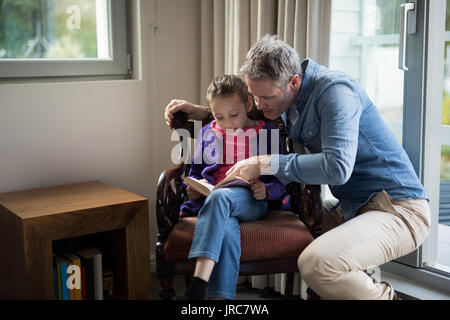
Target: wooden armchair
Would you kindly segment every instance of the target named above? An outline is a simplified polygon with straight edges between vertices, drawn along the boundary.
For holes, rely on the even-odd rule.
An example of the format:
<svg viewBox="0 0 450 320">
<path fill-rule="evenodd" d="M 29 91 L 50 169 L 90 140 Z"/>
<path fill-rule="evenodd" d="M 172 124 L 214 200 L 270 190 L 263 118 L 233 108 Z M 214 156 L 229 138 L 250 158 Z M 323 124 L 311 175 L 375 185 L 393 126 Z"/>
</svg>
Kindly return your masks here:
<svg viewBox="0 0 450 320">
<path fill-rule="evenodd" d="M 287 273 L 285 297 L 288 299 L 292 297 L 294 273 L 298 272 L 297 260 L 300 254 L 313 239 L 321 234 L 322 207 L 320 197 L 320 186 L 304 185 L 292 183 L 287 186 L 287 190 L 290 195 L 291 211 L 271 211 L 262 220 L 240 223 L 241 239 L 241 254 L 240 275 L 256 275 L 282 273 Z M 197 217 L 191 217 L 179 218 L 179 210 L 182 203 L 187 200 L 187 195 L 182 183 L 184 178 L 189 172 L 190 164 L 181 163 L 173 168 L 165 171 L 160 175 L 157 191 L 156 214 L 158 229 L 158 239 L 156 245 L 156 267 L 157 277 L 160 283 L 160 297 L 164 299 L 171 299 L 176 295 L 173 286 L 173 275 L 185 275 L 187 285 L 194 271 L 194 263 L 187 259 L 194 233 Z M 252 111 L 249 116 L 255 120 L 260 119 L 270 122 L 278 127 L 286 143 L 285 148 L 288 152 L 293 152 L 292 144 L 287 135 L 282 121 L 268 121 L 257 111 Z M 186 116 L 180 113 L 175 116 L 174 128 L 184 128 L 190 131 L 193 137 L 193 122 L 187 122 Z M 308 290 L 309 298 L 317 298 L 314 292 Z"/>
</svg>

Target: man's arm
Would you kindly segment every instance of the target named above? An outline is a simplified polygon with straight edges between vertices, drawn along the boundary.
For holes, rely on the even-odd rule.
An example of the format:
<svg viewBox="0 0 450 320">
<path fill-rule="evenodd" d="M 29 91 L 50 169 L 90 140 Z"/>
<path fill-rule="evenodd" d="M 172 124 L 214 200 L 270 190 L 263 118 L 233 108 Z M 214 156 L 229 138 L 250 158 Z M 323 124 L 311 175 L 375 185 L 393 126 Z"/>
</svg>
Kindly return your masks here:
<svg viewBox="0 0 450 320">
<path fill-rule="evenodd" d="M 320 184 L 341 185 L 346 183 L 352 174 L 357 152 L 359 131 L 359 122 L 362 110 L 362 106 L 358 94 L 353 91 L 349 86 L 342 84 L 335 84 L 326 90 L 318 101 L 318 111 L 320 119 L 320 130 L 322 145 L 322 153 L 302 155 L 298 154 L 280 155 L 271 156 L 270 163 L 271 168 L 278 167 L 278 171 L 275 175 L 285 184 L 292 182 L 300 182 L 306 184 Z"/>
</svg>

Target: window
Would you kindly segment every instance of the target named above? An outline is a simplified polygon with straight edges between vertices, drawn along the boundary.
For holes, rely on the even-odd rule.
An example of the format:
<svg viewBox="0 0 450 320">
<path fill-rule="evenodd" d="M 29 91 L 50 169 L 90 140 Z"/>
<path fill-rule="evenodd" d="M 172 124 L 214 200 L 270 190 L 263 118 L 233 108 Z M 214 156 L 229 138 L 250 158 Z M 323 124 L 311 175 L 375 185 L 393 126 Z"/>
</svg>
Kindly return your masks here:
<svg viewBox="0 0 450 320">
<path fill-rule="evenodd" d="M 9 0 L 0 0 L 0 79 L 39 77 L 91 76 L 108 75 L 126 75 L 130 72 L 127 37 L 127 0 L 25 0 L 21 1 Z"/>
<path fill-rule="evenodd" d="M 444 74 L 444 86 L 443 101 L 442 124 L 442 132 L 441 136 L 443 140 L 442 143 L 441 168 L 441 180 L 450 183 L 450 0 L 447 0 L 446 16 L 445 37 L 445 51 Z M 450 210 L 448 213 L 448 225 L 450 225 Z"/>
<path fill-rule="evenodd" d="M 438 246 L 438 253 L 437 268 L 446 270 L 450 274 L 450 186 L 450 0 L 446 0 L 446 15 L 444 43 L 445 52 L 444 63 L 444 87 L 442 112 L 441 135 L 440 187 L 439 210 Z"/>
</svg>

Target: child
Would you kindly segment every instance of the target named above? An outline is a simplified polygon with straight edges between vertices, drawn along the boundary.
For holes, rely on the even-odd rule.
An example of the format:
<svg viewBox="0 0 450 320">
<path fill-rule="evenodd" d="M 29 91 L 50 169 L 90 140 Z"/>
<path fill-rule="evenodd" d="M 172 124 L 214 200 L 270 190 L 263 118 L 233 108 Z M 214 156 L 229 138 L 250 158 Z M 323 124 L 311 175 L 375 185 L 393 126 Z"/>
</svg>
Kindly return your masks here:
<svg viewBox="0 0 450 320">
<path fill-rule="evenodd" d="M 181 206 L 181 217 L 199 214 L 189 257 L 196 260 L 195 273 L 183 298 L 191 300 L 203 299 L 209 282 L 208 294 L 210 298 L 234 299 L 241 255 L 239 221 L 251 221 L 263 218 L 267 213 L 268 205 L 272 208 L 282 208 L 287 199 L 284 186 L 275 176 L 261 176 L 260 180 L 252 181 L 252 188 L 236 187 L 219 189 L 212 192 L 207 198 L 188 187 L 187 192 L 190 199 Z M 213 185 L 226 178 L 226 172 L 238 161 L 257 155 L 252 153 L 256 149 L 260 151 L 264 148 L 258 144 L 262 141 L 267 141 L 267 153 L 280 153 L 281 142 L 277 150 L 270 150 L 272 131 L 275 127 L 262 121 L 253 121 L 246 114 L 252 109 L 254 102 L 244 82 L 236 76 L 224 75 L 213 80 L 208 89 L 207 97 L 210 108 L 215 120 L 202 128 L 202 138 L 197 144 L 191 169 L 189 175 L 198 179 L 204 179 Z M 266 140 L 257 138 L 261 131 L 268 135 Z M 244 134 L 244 140 L 238 136 Z"/>
</svg>

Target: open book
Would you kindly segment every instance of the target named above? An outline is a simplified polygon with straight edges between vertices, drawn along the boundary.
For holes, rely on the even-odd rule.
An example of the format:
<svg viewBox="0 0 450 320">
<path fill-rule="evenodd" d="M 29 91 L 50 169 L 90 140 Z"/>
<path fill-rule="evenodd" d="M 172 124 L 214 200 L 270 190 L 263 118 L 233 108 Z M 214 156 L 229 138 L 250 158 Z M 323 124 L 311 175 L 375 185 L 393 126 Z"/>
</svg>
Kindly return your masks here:
<svg viewBox="0 0 450 320">
<path fill-rule="evenodd" d="M 215 186 L 204 181 L 188 176 L 184 179 L 184 183 L 196 191 L 200 193 L 205 196 L 207 196 L 213 191 L 220 188 L 239 187 L 245 187 L 249 188 L 253 185 L 249 181 L 237 176 L 230 176 L 226 178 L 219 183 L 215 185 Z"/>
</svg>

